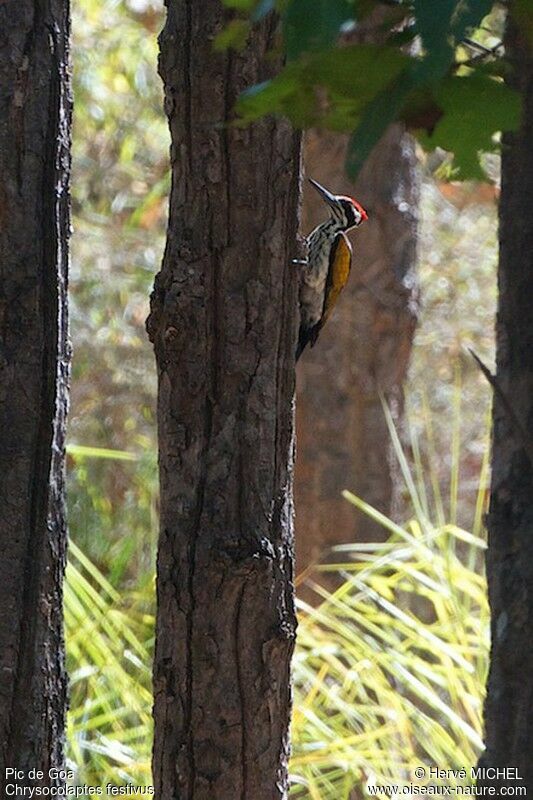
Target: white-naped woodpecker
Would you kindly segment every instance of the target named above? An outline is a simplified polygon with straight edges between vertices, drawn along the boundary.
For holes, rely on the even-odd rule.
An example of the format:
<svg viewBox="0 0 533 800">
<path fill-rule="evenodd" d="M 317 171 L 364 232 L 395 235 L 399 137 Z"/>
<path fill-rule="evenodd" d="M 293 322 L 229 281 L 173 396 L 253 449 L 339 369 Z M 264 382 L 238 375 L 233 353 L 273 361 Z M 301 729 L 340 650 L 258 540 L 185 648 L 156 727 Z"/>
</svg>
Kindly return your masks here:
<svg viewBox="0 0 533 800">
<path fill-rule="evenodd" d="M 349 277 L 352 259 L 352 248 L 345 233 L 358 226 L 369 217 L 363 207 L 353 198 L 342 195 L 334 195 L 313 179 L 308 179 L 330 208 L 330 218 L 315 228 L 307 238 L 308 257 L 304 263 L 300 288 L 300 324 L 296 360 L 308 344 L 312 347 L 315 343 L 337 300 Z"/>
</svg>

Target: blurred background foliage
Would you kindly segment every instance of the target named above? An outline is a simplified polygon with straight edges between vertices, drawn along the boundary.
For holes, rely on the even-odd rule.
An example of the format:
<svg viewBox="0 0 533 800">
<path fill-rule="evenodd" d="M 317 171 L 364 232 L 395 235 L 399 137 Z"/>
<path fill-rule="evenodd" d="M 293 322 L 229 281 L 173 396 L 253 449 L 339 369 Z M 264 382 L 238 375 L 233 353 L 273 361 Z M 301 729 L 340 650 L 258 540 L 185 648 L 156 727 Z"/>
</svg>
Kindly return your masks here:
<svg viewBox="0 0 533 800">
<path fill-rule="evenodd" d="M 169 187 L 167 126 L 162 110 L 162 88 L 157 73 L 157 35 L 163 13 L 160 3 L 83 0 L 73 8 L 75 116 L 73 138 L 73 225 L 71 287 L 71 328 L 74 350 L 70 431 L 71 443 L 93 447 L 92 454 L 70 451 L 69 490 L 69 513 L 72 537 L 84 551 L 117 585 L 153 570 L 156 526 L 154 505 L 156 478 L 154 403 L 156 385 L 155 370 L 144 328 L 149 292 L 163 252 L 167 197 Z M 101 458 L 95 448 L 115 449 L 133 454 L 134 461 Z"/>
<path fill-rule="evenodd" d="M 395 522 L 380 520 L 392 535 L 388 542 L 339 553 L 342 587 L 332 596 L 320 589 L 320 567 L 307 577 L 321 601 L 315 608 L 300 606 L 300 633 L 295 663 L 294 790 L 298 797 L 352 799 L 351 787 L 401 772 L 422 757 L 453 767 L 471 764 L 480 748 L 481 691 L 487 655 L 487 610 L 481 565 L 482 536 L 481 513 L 485 497 L 489 388 L 465 350 L 468 345 L 491 365 L 496 288 L 496 185 L 442 183 L 434 176 L 438 158 L 421 156 L 424 172 L 419 274 L 419 322 L 408 383 L 408 423 L 398 435 L 395 451 L 403 464 L 406 491 Z M 144 328 L 152 282 L 163 253 L 168 189 L 168 136 L 157 72 L 157 34 L 163 22 L 162 4 L 153 0 L 80 0 L 73 7 L 75 106 L 73 156 L 73 223 L 71 287 L 71 330 L 74 352 L 68 464 L 68 497 L 71 543 L 65 602 L 71 693 L 69 757 L 81 782 L 132 781 L 149 784 L 150 660 L 153 643 L 153 581 L 157 531 L 157 496 L 154 359 Z"/>
</svg>

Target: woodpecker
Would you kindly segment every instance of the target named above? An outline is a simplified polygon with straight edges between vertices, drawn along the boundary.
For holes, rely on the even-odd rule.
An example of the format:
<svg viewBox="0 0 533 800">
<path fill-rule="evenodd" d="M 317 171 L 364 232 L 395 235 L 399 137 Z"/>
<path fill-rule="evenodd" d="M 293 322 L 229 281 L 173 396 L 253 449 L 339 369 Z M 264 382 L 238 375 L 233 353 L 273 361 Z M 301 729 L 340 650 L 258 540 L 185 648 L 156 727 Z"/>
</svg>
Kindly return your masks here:
<svg viewBox="0 0 533 800">
<path fill-rule="evenodd" d="M 310 182 L 330 208 L 331 213 L 329 219 L 314 229 L 307 238 L 308 256 L 303 272 L 300 290 L 300 326 L 296 357 L 296 361 L 308 343 L 314 345 L 338 298 L 348 279 L 351 267 L 352 249 L 345 232 L 359 225 L 369 217 L 363 207 L 355 199 L 341 195 L 333 195 L 316 181 L 309 179 Z"/>
</svg>

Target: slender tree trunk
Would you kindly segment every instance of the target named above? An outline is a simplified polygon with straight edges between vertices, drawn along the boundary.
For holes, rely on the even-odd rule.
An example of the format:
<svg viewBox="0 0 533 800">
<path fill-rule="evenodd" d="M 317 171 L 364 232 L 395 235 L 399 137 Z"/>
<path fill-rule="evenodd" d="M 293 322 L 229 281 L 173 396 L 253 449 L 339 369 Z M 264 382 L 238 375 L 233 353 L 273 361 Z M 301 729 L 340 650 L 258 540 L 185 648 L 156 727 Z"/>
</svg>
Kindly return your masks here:
<svg viewBox="0 0 533 800">
<path fill-rule="evenodd" d="M 502 159 L 502 187 L 500 205 L 499 301 L 497 319 L 497 390 L 494 399 L 493 465 L 490 508 L 488 518 L 489 542 L 487 565 L 492 616 L 492 653 L 485 714 L 487 750 L 480 763 L 485 767 L 517 767 L 529 792 L 533 792 L 533 419 L 533 315 L 531 303 L 533 276 L 533 54 L 526 27 L 520 29 L 510 23 L 506 39 L 506 52 L 513 68 L 512 82 L 521 94 L 524 102 L 523 122 L 519 132 L 504 136 Z"/>
<path fill-rule="evenodd" d="M 416 323 L 416 289 L 415 274 L 419 189 L 419 179 L 413 141 L 398 125 L 392 126 L 368 159 L 356 185 L 350 186 L 344 170 L 347 138 L 336 134 L 311 132 L 305 137 L 305 172 L 335 192 L 354 195 L 369 212 L 369 221 L 351 236 L 354 250 L 352 274 L 335 311 L 315 348 L 304 355 L 298 365 L 298 400 L 297 407 L 298 453 L 295 487 L 297 515 L 297 571 L 320 558 L 335 544 L 383 538 L 384 531 L 364 515 L 358 514 L 341 496 L 342 489 L 348 488 L 387 515 L 393 505 L 394 463 L 390 456 L 390 438 L 379 395 L 381 391 L 399 422 L 403 410 L 402 385 L 406 376 Z M 308 231 L 324 217 L 324 204 L 310 192 L 304 206 L 304 232 Z"/>
<path fill-rule="evenodd" d="M 212 41 L 224 23 L 220 0 L 167 0 L 168 16 L 161 38 L 160 66 L 171 133 L 172 186 L 168 238 L 162 269 L 156 280 L 147 328 L 155 347 L 159 378 L 158 416 L 160 453 L 161 521 L 158 562 L 158 609 L 154 683 L 155 704 L 154 785 L 158 800 L 236 800 L 270 800 L 287 797 L 288 730 L 290 711 L 289 665 L 294 642 L 292 492 L 294 359 L 298 272 L 294 264 L 298 217 L 299 139 L 282 120 L 264 120 L 245 130 L 225 126 L 240 90 L 270 76 L 276 65 L 263 57 L 275 34 L 276 22 L 270 15 L 242 53 L 214 53 Z"/>
<path fill-rule="evenodd" d="M 66 541 L 64 510 L 64 440 L 68 382 L 67 303 L 66 294 L 69 224 L 69 151 L 70 103 L 68 61 L 69 11 L 67 0 L 20 0 L 0 3 L 0 548 L 0 724 L 1 736 L 0 773 L 4 779 L 6 767 L 43 769 L 43 784 L 58 784 L 47 776 L 49 768 L 63 766 L 63 734 L 66 699 L 62 625 L 62 586 Z"/>
</svg>

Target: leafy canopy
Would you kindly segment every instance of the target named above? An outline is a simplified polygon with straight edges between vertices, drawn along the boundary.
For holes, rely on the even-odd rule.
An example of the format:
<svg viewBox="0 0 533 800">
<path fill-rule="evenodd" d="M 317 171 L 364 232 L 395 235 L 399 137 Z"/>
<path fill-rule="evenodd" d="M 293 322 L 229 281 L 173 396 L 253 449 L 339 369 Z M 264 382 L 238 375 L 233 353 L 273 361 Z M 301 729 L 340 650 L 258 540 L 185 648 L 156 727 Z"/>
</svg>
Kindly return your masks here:
<svg viewBox="0 0 533 800">
<path fill-rule="evenodd" d="M 281 15 L 281 45 L 286 56 L 286 65 L 275 78 L 247 89 L 236 106 L 240 123 L 249 123 L 269 113 L 286 115 L 298 128 L 321 127 L 351 133 L 347 164 L 348 173 L 354 177 L 389 124 L 401 120 L 429 150 L 439 147 L 455 154 L 451 172 L 455 178 L 485 178 L 479 159 L 480 153 L 496 149 L 495 133 L 517 128 L 520 118 L 520 98 L 503 80 L 506 66 L 495 26 L 501 26 L 501 19 L 492 0 L 388 0 L 379 4 L 376 0 L 223 0 L 235 15 L 218 39 L 217 46 L 239 48 L 245 46 L 250 27 L 274 10 Z M 373 29 L 372 44 L 350 44 L 360 28 Z M 533 16 L 533 11 L 522 9 L 520 13 Z"/>
</svg>

